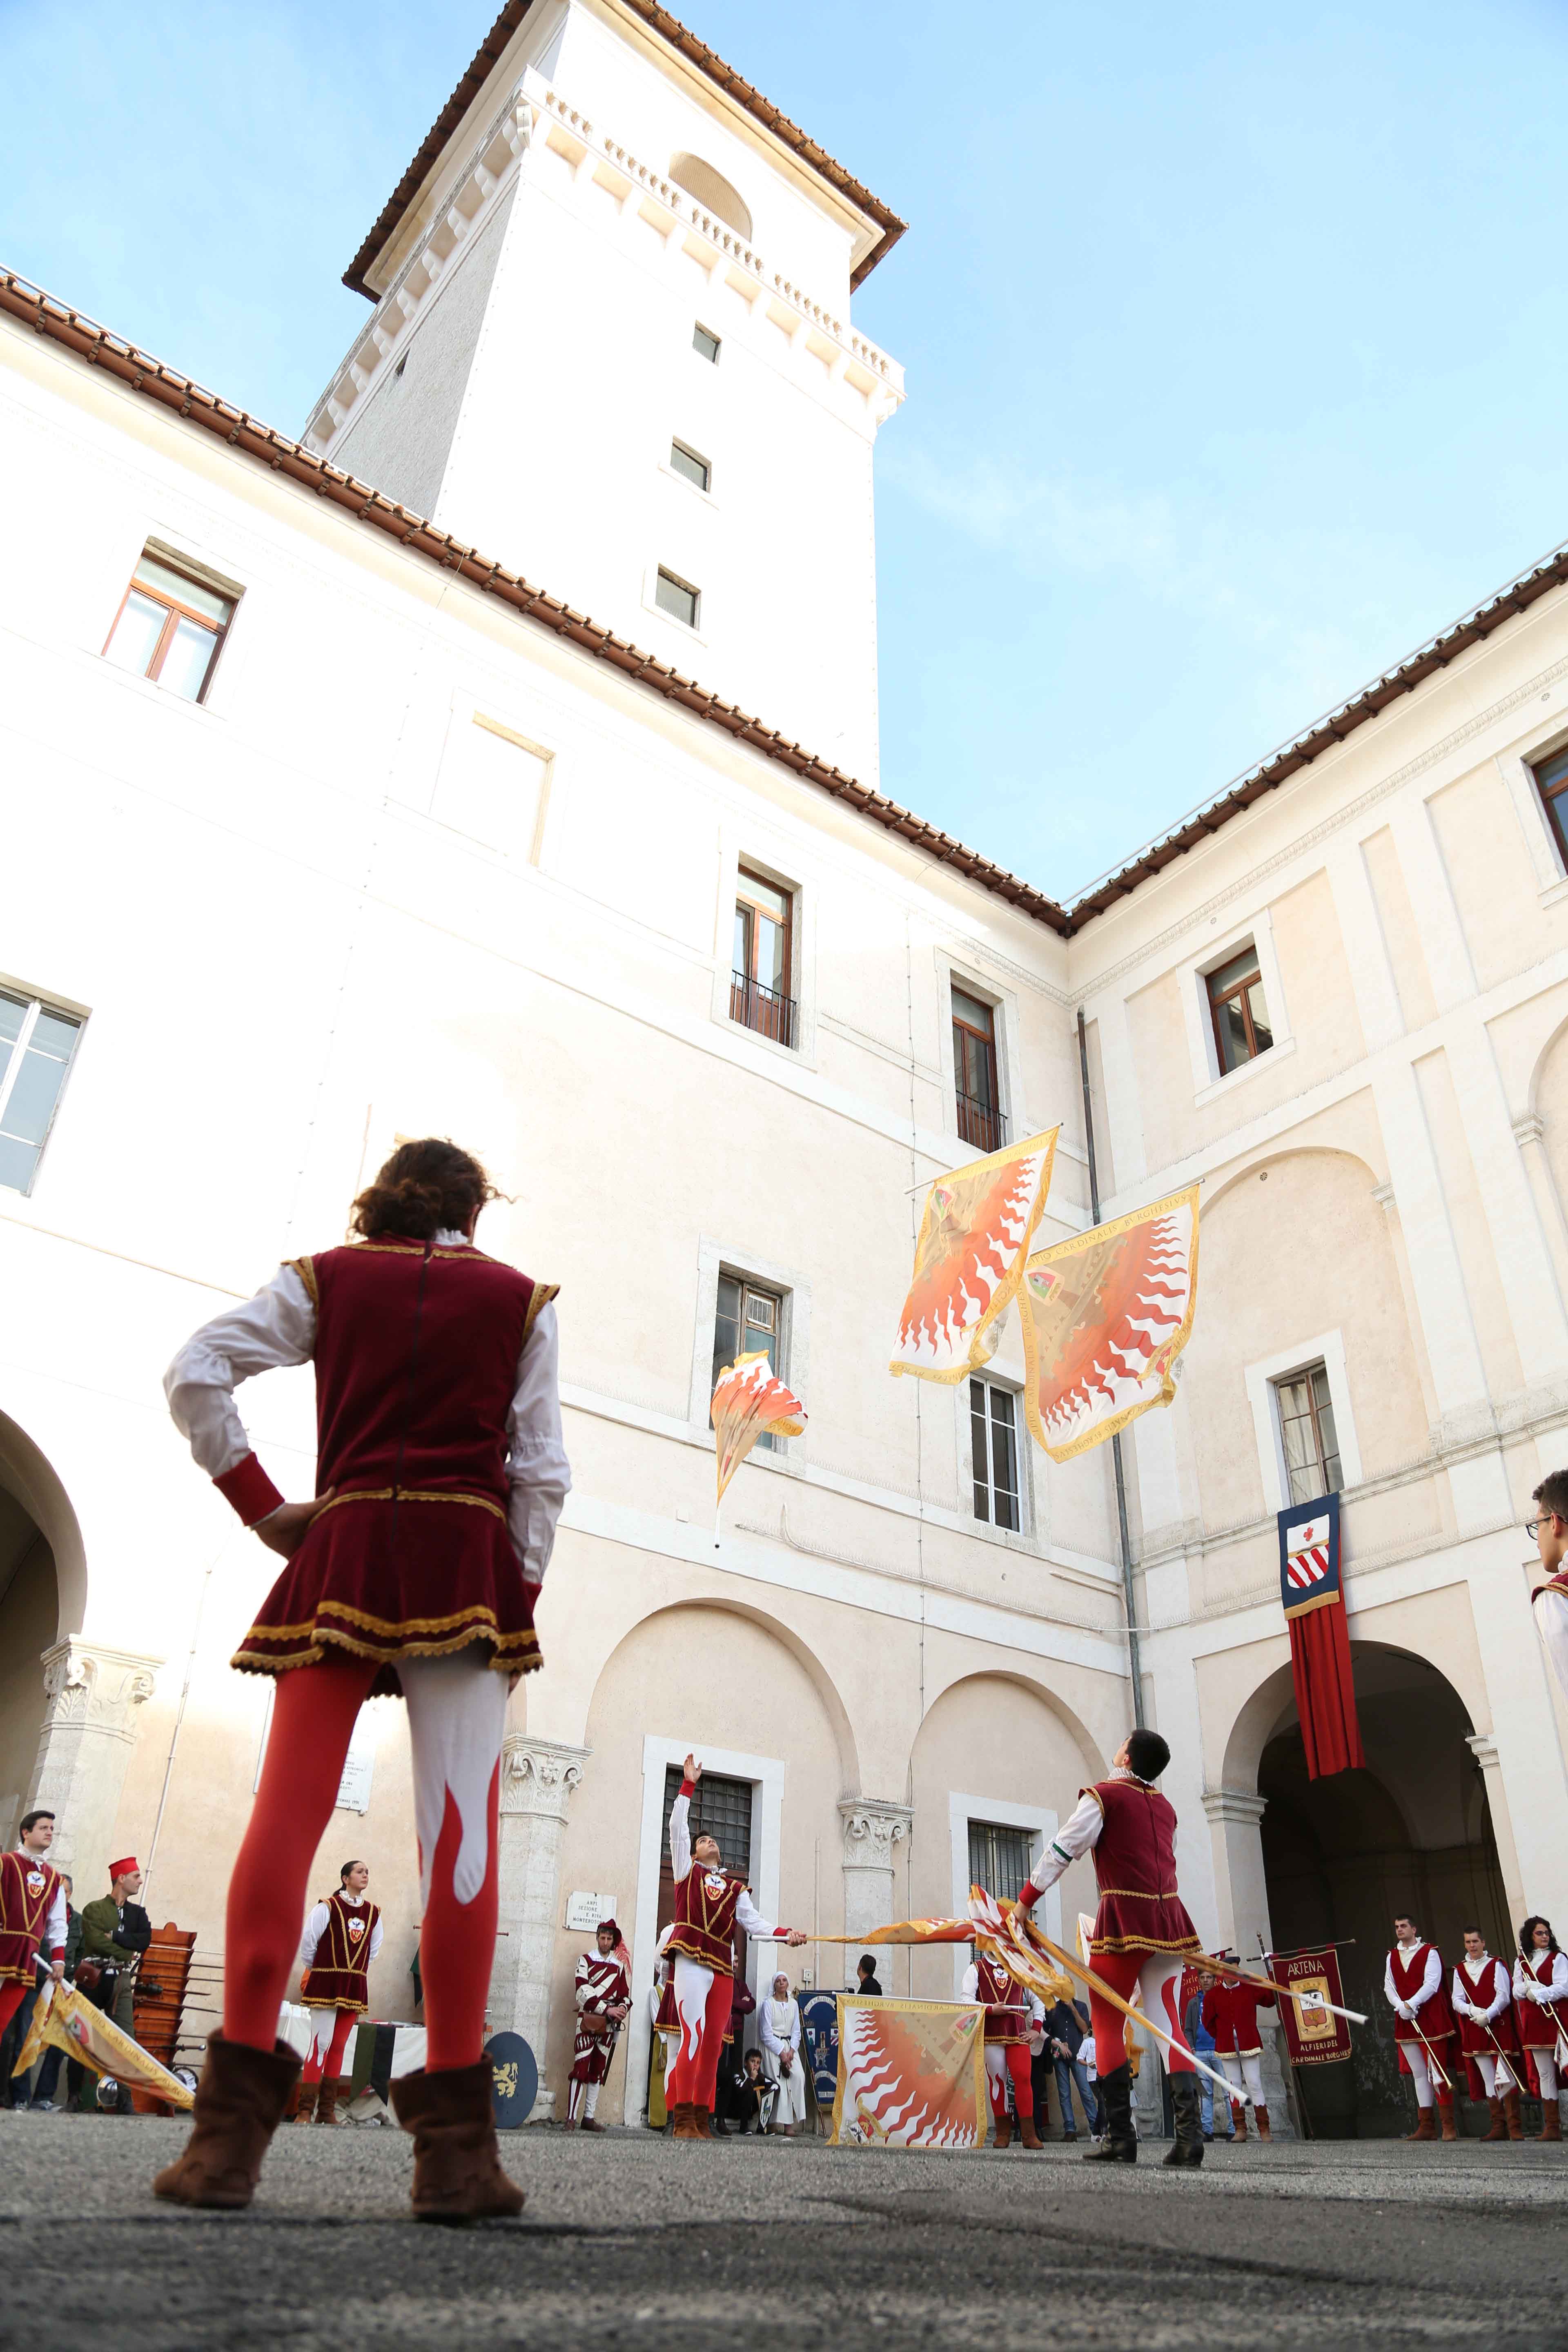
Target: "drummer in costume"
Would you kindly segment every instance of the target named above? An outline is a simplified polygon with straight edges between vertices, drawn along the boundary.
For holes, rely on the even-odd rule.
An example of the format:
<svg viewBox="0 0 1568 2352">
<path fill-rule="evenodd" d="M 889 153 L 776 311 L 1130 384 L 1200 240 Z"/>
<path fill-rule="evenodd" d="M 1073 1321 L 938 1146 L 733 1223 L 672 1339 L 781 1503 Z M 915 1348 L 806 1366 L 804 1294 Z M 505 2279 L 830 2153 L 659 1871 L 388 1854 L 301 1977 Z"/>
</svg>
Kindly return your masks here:
<svg viewBox="0 0 1568 2352">
<path fill-rule="evenodd" d="M 1168 2165 L 1199 2167 L 1204 2148 L 1195 2070 L 1183 2034 L 1179 2002 L 1184 1960 L 1204 1948 L 1178 1893 L 1174 1855 L 1175 1810 L 1152 1784 L 1169 1763 L 1170 1748 L 1160 1734 L 1140 1727 L 1125 1740 L 1108 1780 L 1081 1790 L 1079 1805 L 1052 1840 L 1021 1891 L 1017 1906 L 1026 1915 L 1078 1856 L 1092 1850 L 1100 1897 L 1089 1946 L 1089 1966 L 1112 1991 L 1141 2005 L 1173 2038 L 1168 2057 L 1176 2141 L 1163 2161 Z M 1090 2004 L 1104 2128 L 1102 2144 L 1083 2158 L 1085 2162 L 1136 2163 L 1138 2145 L 1131 2115 L 1131 2081 L 1122 2014 L 1091 1989 Z"/>
<path fill-rule="evenodd" d="M 737 1923 L 752 1939 L 799 1946 L 809 1940 L 803 1930 L 776 1928 L 758 1915 L 743 1878 L 724 1872 L 718 1840 L 700 1830 L 692 1837 L 689 1812 L 702 1769 L 689 1753 L 669 1821 L 669 1841 L 677 1907 L 668 1948 L 674 1960 L 675 2002 L 682 2038 L 667 2078 L 666 2094 L 674 2138 L 710 2138 L 720 2055 L 734 1997 L 733 1930 Z"/>
<path fill-rule="evenodd" d="M 1395 1941 L 1385 1964 L 1384 1994 L 1395 2013 L 1394 2033 L 1401 2071 L 1412 2077 L 1419 2109 L 1416 2130 L 1406 2137 L 1427 2141 L 1436 2137 L 1433 2124 L 1434 2099 L 1441 2120 L 1441 2137 L 1446 2141 L 1457 2140 L 1452 2086 L 1456 2029 L 1444 1986 L 1443 1962 L 1436 1947 L 1425 1941 L 1409 1917 L 1394 1918 Z"/>
<path fill-rule="evenodd" d="M 595 1932 L 595 1951 L 581 1954 L 575 1970 L 574 1999 L 576 2020 L 573 2062 L 569 2075 L 567 2128 L 600 2132 L 605 2128 L 595 2120 L 598 2094 L 609 2073 L 616 2042 L 630 2008 L 631 1986 L 625 1946 L 616 1919 L 602 1920 Z"/>
<path fill-rule="evenodd" d="M 300 2062 L 276 2032 L 300 1933 L 310 1866 L 331 1814 L 359 1707 L 373 1694 L 402 1695 L 408 1706 L 420 1862 L 426 2065 L 393 2082 L 392 2105 L 415 2141 L 413 2206 L 417 2219 L 457 2221 L 519 2211 L 524 2198 L 500 2166 L 482 2038 L 496 1929 L 500 1755 L 509 1688 L 541 1662 L 533 1611 L 570 1477 L 561 1436 L 554 1292 L 473 1246 L 475 1221 L 495 1191 L 479 1162 L 451 1143 L 432 1139 L 401 1145 L 353 1207 L 358 1242 L 287 1264 L 254 1299 L 215 1318 L 179 1351 L 164 1381 L 172 1413 L 197 1459 L 243 1520 L 287 1563 L 232 1662 L 241 1670 L 276 1676 L 275 1714 L 258 1795 L 227 1896 L 224 2029 L 210 2039 L 188 2147 L 154 2182 L 158 2195 L 195 2205 L 247 2205 L 270 2137 L 288 2105 Z M 237 1383 L 269 1366 L 315 1363 L 318 1429 L 317 1498 L 286 1504 L 250 1448 L 232 1397 Z"/>
<path fill-rule="evenodd" d="M 976 1948 L 963 1979 L 962 1999 L 984 2004 L 984 2061 L 990 2096 L 995 2147 L 1005 2149 L 1010 2146 L 1012 2127 L 1007 2107 L 1006 2083 L 1010 2075 L 1022 2144 L 1032 2150 L 1042 2146 L 1035 2122 L 1029 2029 L 1044 2014 L 1042 2003 L 1026 1992 L 999 1964 Z"/>
<path fill-rule="evenodd" d="M 381 1949 L 382 1926 L 380 1909 L 365 1898 L 369 1865 L 361 1859 L 343 1864 L 338 1891 L 315 1906 L 307 1920 L 300 1955 L 305 1969 L 300 1990 L 302 2003 L 315 2011 L 313 2042 L 303 2070 L 300 2087 L 318 2089 L 313 2122 L 334 2126 L 343 2053 L 357 2020 L 367 2013 L 369 2002 L 368 1969 Z"/>
<path fill-rule="evenodd" d="M 1519 1957 L 1514 1965 L 1513 1982 L 1516 2022 L 1526 2064 L 1532 2071 L 1542 2107 L 1542 2141 L 1559 2141 L 1562 2136 L 1558 2097 L 1562 2086 L 1558 2054 L 1568 2023 L 1568 1957 L 1559 1949 L 1550 1921 L 1534 1914 L 1524 1921 L 1519 1933 Z"/>
</svg>

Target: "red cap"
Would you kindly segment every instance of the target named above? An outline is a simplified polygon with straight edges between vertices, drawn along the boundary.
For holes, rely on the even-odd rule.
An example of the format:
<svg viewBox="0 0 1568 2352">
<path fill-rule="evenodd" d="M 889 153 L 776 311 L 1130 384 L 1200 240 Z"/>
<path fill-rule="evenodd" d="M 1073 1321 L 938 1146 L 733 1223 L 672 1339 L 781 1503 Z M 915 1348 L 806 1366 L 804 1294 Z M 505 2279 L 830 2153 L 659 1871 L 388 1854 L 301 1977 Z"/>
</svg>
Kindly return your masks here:
<svg viewBox="0 0 1568 2352">
<path fill-rule="evenodd" d="M 139 1865 L 135 1858 L 132 1856 L 112 1862 L 109 1865 L 109 1875 L 111 1883 L 139 1870 Z"/>
</svg>

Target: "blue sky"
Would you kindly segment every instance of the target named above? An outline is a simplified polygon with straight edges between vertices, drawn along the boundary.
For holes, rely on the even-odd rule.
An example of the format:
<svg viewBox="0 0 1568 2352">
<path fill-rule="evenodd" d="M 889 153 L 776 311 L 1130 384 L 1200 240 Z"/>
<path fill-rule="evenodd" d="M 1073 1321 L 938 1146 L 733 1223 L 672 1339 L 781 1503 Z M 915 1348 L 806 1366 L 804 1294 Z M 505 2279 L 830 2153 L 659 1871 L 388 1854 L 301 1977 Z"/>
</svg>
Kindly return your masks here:
<svg viewBox="0 0 1568 2352">
<path fill-rule="evenodd" d="M 691 26 L 910 220 L 910 233 L 856 298 L 858 323 L 907 364 L 910 399 L 878 449 L 883 788 L 1048 890 L 1072 891 L 1568 534 L 1560 94 L 1568 82 L 1568 9 L 1521 0 L 1347 9 L 994 4 L 964 19 L 918 0 L 685 0 Z M 293 431 L 364 311 L 340 273 L 489 24 L 491 2 L 360 8 L 0 0 L 0 258 L 258 414 Z"/>
</svg>

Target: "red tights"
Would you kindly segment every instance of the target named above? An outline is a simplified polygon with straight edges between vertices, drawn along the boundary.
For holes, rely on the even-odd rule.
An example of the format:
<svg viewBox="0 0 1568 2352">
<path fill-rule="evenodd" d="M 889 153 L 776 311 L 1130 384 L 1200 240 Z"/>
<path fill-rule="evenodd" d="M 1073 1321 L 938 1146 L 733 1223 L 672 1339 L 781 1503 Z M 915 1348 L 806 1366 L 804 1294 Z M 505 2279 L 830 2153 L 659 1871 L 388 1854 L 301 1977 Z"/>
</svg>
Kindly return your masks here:
<svg viewBox="0 0 1568 2352">
<path fill-rule="evenodd" d="M 226 2039 L 269 2050 L 274 2047 L 279 2013 L 298 1953 L 310 1869 L 331 1816 L 355 1720 L 377 1668 L 373 1661 L 336 1656 L 279 1675 L 259 1790 L 230 1882 L 227 1905 L 224 2032 Z M 468 2068 L 480 2060 L 499 1906 L 497 1871 L 499 1760 L 489 1781 L 486 1874 L 477 1894 L 467 1904 L 458 1899 L 452 1880 L 463 1831 L 458 1805 L 447 1785 L 425 1906 L 420 1958 L 427 2024 L 426 2071 Z M 415 1736 L 416 1783 L 422 1759 Z"/>
<path fill-rule="evenodd" d="M 1179 1997 L 1184 1961 L 1179 1955 L 1136 1950 L 1092 1955 L 1090 1968 L 1110 1990 L 1141 2007 L 1145 2014 L 1173 2037 L 1174 2049 L 1160 2048 L 1166 2069 L 1175 2074 L 1194 2072 L 1179 2016 Z M 1091 1990 L 1090 2006 L 1098 2073 L 1102 2076 L 1126 2063 L 1126 2031 L 1129 2021 L 1109 2002 Z"/>
<path fill-rule="evenodd" d="M 4 2032 L 21 2003 L 28 1988 L 23 1982 L 0 1982 L 0 2032 Z"/>
<path fill-rule="evenodd" d="M 319 2030 L 321 2021 L 318 2017 L 318 2032 L 303 2067 L 302 2083 L 310 2084 L 320 2081 L 323 2074 L 331 2080 L 340 2080 L 342 2055 L 352 2032 L 358 2021 L 359 2011 L 340 2009 L 336 2013 L 329 2049 L 323 2053 Z"/>
<path fill-rule="evenodd" d="M 1030 2052 L 1024 2042 L 985 2044 L 984 2057 L 993 2116 L 999 2120 L 1006 2112 L 1005 2077 L 1011 2075 L 1016 2111 L 1020 2121 L 1033 2118 L 1034 2111 Z"/>
</svg>

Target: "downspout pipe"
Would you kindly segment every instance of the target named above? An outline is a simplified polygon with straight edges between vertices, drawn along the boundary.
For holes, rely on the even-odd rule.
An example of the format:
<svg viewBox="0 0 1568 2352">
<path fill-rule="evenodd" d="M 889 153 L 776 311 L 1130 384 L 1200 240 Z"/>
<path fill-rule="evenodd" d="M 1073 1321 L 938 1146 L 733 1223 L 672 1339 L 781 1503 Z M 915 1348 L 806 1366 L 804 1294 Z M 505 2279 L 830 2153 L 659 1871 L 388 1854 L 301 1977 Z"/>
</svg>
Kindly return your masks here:
<svg viewBox="0 0 1568 2352">
<path fill-rule="evenodd" d="M 1121 1435 L 1119 1432 L 1110 1437 L 1134 1723 L 1137 1728 L 1145 1727 L 1140 1638 L 1137 1631 L 1131 1554 L 1126 1501 L 1125 1475 Z M 1080 1006 L 1076 1013 L 1092 1223 L 1098 1226 L 1101 1217 L 1084 1013 Z"/>
</svg>

